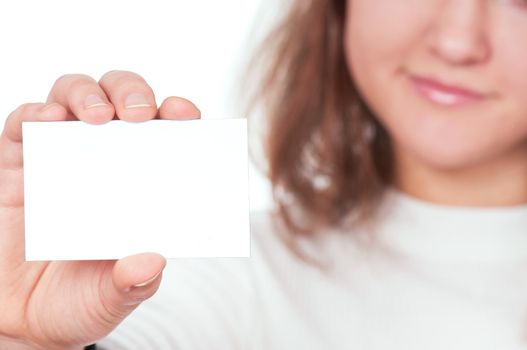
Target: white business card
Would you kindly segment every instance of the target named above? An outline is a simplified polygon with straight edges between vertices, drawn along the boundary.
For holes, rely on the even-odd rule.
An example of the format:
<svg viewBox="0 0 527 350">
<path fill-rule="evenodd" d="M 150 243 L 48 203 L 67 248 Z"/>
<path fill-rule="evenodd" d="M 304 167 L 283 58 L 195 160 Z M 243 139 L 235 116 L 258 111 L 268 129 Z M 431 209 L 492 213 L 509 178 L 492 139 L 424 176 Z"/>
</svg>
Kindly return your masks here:
<svg viewBox="0 0 527 350">
<path fill-rule="evenodd" d="M 167 258 L 188 257 L 246 257 L 250 255 L 250 242 L 247 121 L 244 117 L 227 119 L 163 120 L 157 119 L 139 123 L 116 120 L 100 125 L 89 124 L 83 121 L 23 122 L 23 139 L 26 260 L 72 260 L 115 259 L 142 252 L 158 252 Z"/>
</svg>

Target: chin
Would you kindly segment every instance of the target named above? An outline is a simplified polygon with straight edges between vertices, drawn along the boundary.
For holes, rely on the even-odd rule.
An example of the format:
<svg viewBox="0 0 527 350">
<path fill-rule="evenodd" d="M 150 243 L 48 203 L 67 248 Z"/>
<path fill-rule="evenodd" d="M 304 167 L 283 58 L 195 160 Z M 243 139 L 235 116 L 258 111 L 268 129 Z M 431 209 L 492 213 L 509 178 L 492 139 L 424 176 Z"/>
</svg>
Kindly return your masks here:
<svg viewBox="0 0 527 350">
<path fill-rule="evenodd" d="M 408 158 L 419 163 L 423 166 L 437 170 L 444 171 L 449 171 L 465 169 L 478 164 L 493 156 L 495 153 L 485 149 L 475 139 L 475 142 L 470 142 L 466 139 L 462 140 L 448 140 L 421 134 L 419 138 L 407 138 L 396 146 L 394 151 L 399 153 L 398 157 L 404 158 Z"/>
</svg>

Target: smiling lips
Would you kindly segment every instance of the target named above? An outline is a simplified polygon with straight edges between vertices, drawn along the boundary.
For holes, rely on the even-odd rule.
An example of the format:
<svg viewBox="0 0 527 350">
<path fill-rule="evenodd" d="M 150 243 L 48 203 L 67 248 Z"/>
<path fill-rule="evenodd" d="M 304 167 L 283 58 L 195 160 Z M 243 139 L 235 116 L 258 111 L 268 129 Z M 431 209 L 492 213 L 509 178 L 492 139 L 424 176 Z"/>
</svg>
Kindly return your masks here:
<svg viewBox="0 0 527 350">
<path fill-rule="evenodd" d="M 445 85 L 434 80 L 412 76 L 409 78 L 420 95 L 433 102 L 445 106 L 459 106 L 480 101 L 484 99 L 486 95 L 459 87 Z"/>
</svg>

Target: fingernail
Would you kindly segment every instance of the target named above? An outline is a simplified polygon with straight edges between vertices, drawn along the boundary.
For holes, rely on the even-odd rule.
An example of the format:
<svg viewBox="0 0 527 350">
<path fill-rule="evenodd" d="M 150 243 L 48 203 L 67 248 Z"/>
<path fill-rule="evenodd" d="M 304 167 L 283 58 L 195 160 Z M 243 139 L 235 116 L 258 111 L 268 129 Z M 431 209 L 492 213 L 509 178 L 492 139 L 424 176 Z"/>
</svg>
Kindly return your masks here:
<svg viewBox="0 0 527 350">
<path fill-rule="evenodd" d="M 99 96 L 95 94 L 90 94 L 85 98 L 84 105 L 85 109 L 87 109 L 102 106 L 107 106 L 108 104 L 104 102 L 104 100 Z"/>
<path fill-rule="evenodd" d="M 133 93 L 129 95 L 128 95 L 125 101 L 125 108 L 138 108 L 151 107 L 151 106 L 144 95 L 139 93 Z"/>
<path fill-rule="evenodd" d="M 132 288 L 137 288 L 144 287 L 154 282 L 158 277 L 161 273 L 161 271 L 154 276 L 146 281 L 133 285 Z"/>
</svg>

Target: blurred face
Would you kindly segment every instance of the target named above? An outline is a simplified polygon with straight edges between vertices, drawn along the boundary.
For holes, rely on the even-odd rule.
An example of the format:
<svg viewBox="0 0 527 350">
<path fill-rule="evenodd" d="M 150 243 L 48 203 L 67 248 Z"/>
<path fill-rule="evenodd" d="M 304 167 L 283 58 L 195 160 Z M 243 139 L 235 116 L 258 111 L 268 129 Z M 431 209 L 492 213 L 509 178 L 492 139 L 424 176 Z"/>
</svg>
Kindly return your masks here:
<svg viewBox="0 0 527 350">
<path fill-rule="evenodd" d="M 408 155 L 428 166 L 450 170 L 479 164 L 525 148 L 527 137 L 527 0 L 348 0 L 344 45 L 349 68 L 360 93 L 390 134 L 397 153 Z"/>
</svg>

